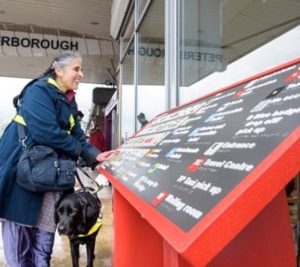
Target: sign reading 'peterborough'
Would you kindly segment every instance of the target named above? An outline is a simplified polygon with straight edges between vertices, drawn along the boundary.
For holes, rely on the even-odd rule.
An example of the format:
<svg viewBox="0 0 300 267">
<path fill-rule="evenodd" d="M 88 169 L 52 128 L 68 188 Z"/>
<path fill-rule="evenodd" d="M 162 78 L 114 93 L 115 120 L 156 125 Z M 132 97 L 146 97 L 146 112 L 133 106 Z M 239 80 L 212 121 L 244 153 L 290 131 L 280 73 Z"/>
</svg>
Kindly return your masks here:
<svg viewBox="0 0 300 267">
<path fill-rule="evenodd" d="M 226 196 L 295 129 L 299 126 L 300 118 L 300 64 L 298 63 L 245 83 L 168 112 L 158 116 L 120 148 L 120 152 L 109 161 L 103 164 L 102 168 L 110 172 L 112 176 L 164 216 L 183 230 L 187 232 L 219 203 Z"/>
<path fill-rule="evenodd" d="M 31 48 L 44 49 L 65 50 L 75 50 L 77 51 L 79 47 L 79 43 L 75 41 L 59 40 L 60 39 L 53 40 L 49 40 L 44 38 L 42 39 L 34 38 L 22 37 L 0 36 L 0 43 L 1 47 L 5 46 L 10 47 L 16 47 Z"/>
<path fill-rule="evenodd" d="M 58 52 L 65 51 L 78 51 L 82 56 L 89 55 L 99 55 L 110 56 L 114 55 L 113 48 L 113 42 L 109 40 L 92 39 L 83 37 L 82 38 L 69 36 L 61 36 L 58 31 L 57 35 L 49 34 L 45 34 L 7 31 L 1 30 L 0 35 L 0 55 L 9 56 L 47 56 L 52 54 L 56 55 Z"/>
</svg>

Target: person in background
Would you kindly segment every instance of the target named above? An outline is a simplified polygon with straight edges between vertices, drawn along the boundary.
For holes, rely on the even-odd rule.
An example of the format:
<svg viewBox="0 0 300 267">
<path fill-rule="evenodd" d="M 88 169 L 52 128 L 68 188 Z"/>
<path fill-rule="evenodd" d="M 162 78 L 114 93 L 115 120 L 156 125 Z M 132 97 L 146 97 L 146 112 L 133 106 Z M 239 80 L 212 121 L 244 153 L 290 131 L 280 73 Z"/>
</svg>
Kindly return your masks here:
<svg viewBox="0 0 300 267">
<path fill-rule="evenodd" d="M 81 122 L 84 116 L 84 113 L 82 111 L 78 110 L 77 117 L 79 122 Z"/>
<path fill-rule="evenodd" d="M 137 118 L 142 127 L 143 128 L 148 122 L 148 120 L 146 118 L 144 113 L 141 113 L 137 115 Z"/>
<path fill-rule="evenodd" d="M 90 131 L 89 136 L 89 140 L 90 144 L 97 148 L 98 149 L 103 152 L 108 150 L 107 149 L 107 148 L 105 140 L 102 132 L 99 126 L 96 126 L 95 128 Z"/>
<path fill-rule="evenodd" d="M 18 160 L 22 152 L 22 146 L 18 136 L 18 123 L 24 124 L 27 138 L 26 145 L 35 144 L 45 145 L 54 149 L 60 157 L 76 160 L 81 156 L 89 164 L 93 164 L 96 160 L 101 161 L 106 159 L 109 153 L 103 153 L 88 143 L 83 131 L 80 127 L 75 92 L 79 83 L 83 77 L 82 60 L 79 54 L 72 52 L 64 52 L 56 57 L 44 74 L 28 83 L 14 102 L 17 109 L 17 114 L 5 130 L 0 140 L 0 218 L 2 222 L 2 235 L 4 251 L 8 265 L 12 267 L 45 267 L 50 266 L 50 262 L 56 228 L 54 217 L 55 206 L 64 192 L 57 192 L 35 193 L 27 191 L 16 183 L 16 168 Z"/>
</svg>

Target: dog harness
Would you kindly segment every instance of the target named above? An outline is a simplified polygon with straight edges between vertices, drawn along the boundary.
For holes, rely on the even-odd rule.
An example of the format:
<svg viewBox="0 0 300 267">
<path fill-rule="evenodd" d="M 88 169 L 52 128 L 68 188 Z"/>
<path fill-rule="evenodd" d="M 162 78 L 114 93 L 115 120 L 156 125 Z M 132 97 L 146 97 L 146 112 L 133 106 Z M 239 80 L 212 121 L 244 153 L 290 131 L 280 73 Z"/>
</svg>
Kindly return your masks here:
<svg viewBox="0 0 300 267">
<path fill-rule="evenodd" d="M 96 222 L 89 230 L 86 234 L 78 234 L 78 237 L 81 238 L 86 237 L 91 235 L 100 229 L 103 223 L 102 216 L 100 213 L 99 216 Z M 95 198 L 97 198 L 98 197 L 94 194 L 89 189 L 91 189 L 84 186 L 83 185 L 80 179 L 79 175 L 77 175 L 78 181 L 80 181 L 82 188 L 76 190 L 75 193 L 86 192 L 91 194 Z M 85 200 L 85 202 L 89 202 L 89 201 L 84 195 L 80 194 L 77 196 L 79 196 Z M 87 190 L 88 189 L 88 192 Z"/>
<path fill-rule="evenodd" d="M 103 222 L 102 218 L 98 218 L 96 222 L 91 228 L 88 232 L 87 234 L 79 234 L 78 237 L 85 237 L 91 235 L 101 228 L 102 224 L 103 226 Z"/>
</svg>

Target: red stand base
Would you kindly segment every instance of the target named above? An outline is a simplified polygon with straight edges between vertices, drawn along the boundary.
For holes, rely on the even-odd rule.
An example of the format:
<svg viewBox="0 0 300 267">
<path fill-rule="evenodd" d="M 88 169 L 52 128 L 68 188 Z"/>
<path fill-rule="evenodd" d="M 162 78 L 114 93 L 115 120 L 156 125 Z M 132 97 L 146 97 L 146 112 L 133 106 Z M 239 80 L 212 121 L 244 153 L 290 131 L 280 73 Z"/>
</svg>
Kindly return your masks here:
<svg viewBox="0 0 300 267">
<path fill-rule="evenodd" d="M 163 267 L 162 257 L 163 259 L 163 239 L 141 216 L 123 197 L 120 193 L 114 190 L 113 197 L 113 211 L 114 217 L 113 221 L 114 227 L 114 237 L 112 266 L 117 267 Z"/>
<path fill-rule="evenodd" d="M 261 211 L 253 221 L 246 226 L 238 236 L 233 240 L 217 255 L 212 259 L 205 258 L 205 251 L 199 251 L 195 245 L 194 245 L 181 255 L 176 252 L 155 230 L 152 226 L 148 224 L 134 208 L 115 190 L 113 199 L 114 215 L 114 232 L 113 267 L 138 267 L 142 266 L 147 267 L 212 267 L 270 267 L 296 267 L 296 261 L 293 238 L 286 198 L 283 192 L 279 194 L 276 198 Z"/>
<path fill-rule="evenodd" d="M 247 267 L 265 267 L 269 266 L 276 267 L 296 267 L 296 258 L 292 230 L 286 196 L 284 192 L 282 192 L 258 214 L 256 218 L 247 226 L 243 230 L 220 254 L 207 265 L 207 267 L 236 267 L 240 266 Z"/>
</svg>

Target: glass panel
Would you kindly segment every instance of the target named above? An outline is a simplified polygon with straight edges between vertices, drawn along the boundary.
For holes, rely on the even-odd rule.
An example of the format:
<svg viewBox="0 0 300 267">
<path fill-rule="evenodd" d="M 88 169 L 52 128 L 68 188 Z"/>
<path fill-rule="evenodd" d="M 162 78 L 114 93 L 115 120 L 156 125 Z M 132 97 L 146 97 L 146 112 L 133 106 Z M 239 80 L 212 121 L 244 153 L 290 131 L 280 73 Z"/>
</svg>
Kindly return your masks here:
<svg viewBox="0 0 300 267">
<path fill-rule="evenodd" d="M 230 64 L 229 64 L 224 72 L 217 72 L 203 79 L 184 89 L 184 93 L 182 99 L 182 103 L 186 102 L 201 96 L 230 85 L 234 83 L 255 75 L 259 73 L 272 68 L 275 66 L 282 64 L 299 57 L 299 47 L 300 25 L 272 41 Z"/>
<path fill-rule="evenodd" d="M 143 12 L 147 3 L 149 0 L 137 0 L 138 6 L 138 18 L 139 20 L 140 16 Z"/>
<path fill-rule="evenodd" d="M 180 1 L 180 15 L 181 21 L 179 31 L 179 66 L 180 70 L 179 81 L 180 86 L 188 86 L 190 85 L 211 73 L 222 69 L 221 38 L 221 33 L 220 0 L 212 0 L 208 1 L 204 0 L 191 0 L 189 1 Z"/>
<path fill-rule="evenodd" d="M 285 1 L 271 0 L 252 1 L 218 0 L 191 0 L 189 1 L 180 1 L 179 36 L 178 35 L 179 51 L 179 103 L 181 104 L 220 88 L 290 60 L 299 56 L 299 44 L 300 22 L 299 18 L 300 10 L 300 1 L 289 1 L 288 6 Z"/>
<path fill-rule="evenodd" d="M 121 143 L 122 143 L 134 134 L 135 130 L 135 99 L 134 76 L 134 46 L 131 42 L 130 48 L 121 67 L 122 76 L 121 99 L 121 113 L 120 111 L 121 117 Z"/>
<path fill-rule="evenodd" d="M 121 39 L 121 50 L 120 48 L 121 54 L 121 58 L 123 58 L 125 51 L 126 50 L 128 45 L 130 41 L 131 36 L 133 35 L 134 29 L 134 18 L 133 13 L 129 19 L 129 21 L 125 31 L 124 32 Z"/>
<path fill-rule="evenodd" d="M 137 97 L 138 101 L 137 114 L 144 113 L 148 121 L 165 109 L 165 97 L 164 74 L 164 61 L 165 55 L 164 44 L 165 40 L 164 35 L 164 1 L 157 0 L 152 3 L 140 28 L 138 43 L 138 84 Z M 139 123 L 138 128 L 142 125 Z"/>
</svg>

